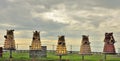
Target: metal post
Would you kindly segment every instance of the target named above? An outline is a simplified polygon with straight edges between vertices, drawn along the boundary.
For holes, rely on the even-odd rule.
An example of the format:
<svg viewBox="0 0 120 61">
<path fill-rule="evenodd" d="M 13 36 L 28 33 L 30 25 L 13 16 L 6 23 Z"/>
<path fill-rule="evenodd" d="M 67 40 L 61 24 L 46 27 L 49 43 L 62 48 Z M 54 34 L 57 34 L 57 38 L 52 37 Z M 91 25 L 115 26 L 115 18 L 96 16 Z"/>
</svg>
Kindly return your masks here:
<svg viewBox="0 0 120 61">
<path fill-rule="evenodd" d="M 59 61 L 62 61 L 62 55 L 59 55 Z"/>
<path fill-rule="evenodd" d="M 17 45 L 17 50 L 18 48 L 18 43 Z"/>
<path fill-rule="evenodd" d="M 72 45 L 70 45 L 70 53 L 72 53 Z"/>
<path fill-rule="evenodd" d="M 53 47 L 53 51 L 54 53 L 54 46 L 56 45 L 51 45 L 53 46 L 52 49 Z"/>
<path fill-rule="evenodd" d="M 84 55 L 82 55 L 82 61 L 84 61 Z"/>
<path fill-rule="evenodd" d="M 12 61 L 12 49 L 10 47 L 10 61 Z"/>
<path fill-rule="evenodd" d="M 104 61 L 106 61 L 107 56 L 108 55 L 104 54 Z"/>
<path fill-rule="evenodd" d="M 12 49 L 10 49 L 10 58 L 12 58 Z"/>
<path fill-rule="evenodd" d="M 34 58 L 33 56 L 32 61 L 36 61 L 35 56 Z"/>
<path fill-rule="evenodd" d="M 12 59 L 11 57 L 9 61 L 12 61 Z"/>
<path fill-rule="evenodd" d="M 12 43 L 10 46 L 10 59 L 12 59 Z"/>
</svg>

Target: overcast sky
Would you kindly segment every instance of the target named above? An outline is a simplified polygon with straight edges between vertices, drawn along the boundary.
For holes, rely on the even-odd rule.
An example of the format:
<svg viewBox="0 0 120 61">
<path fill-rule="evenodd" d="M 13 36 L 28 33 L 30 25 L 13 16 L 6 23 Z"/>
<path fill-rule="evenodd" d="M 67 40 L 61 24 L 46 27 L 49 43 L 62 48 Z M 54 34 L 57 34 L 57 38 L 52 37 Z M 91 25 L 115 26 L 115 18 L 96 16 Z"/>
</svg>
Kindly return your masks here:
<svg viewBox="0 0 120 61">
<path fill-rule="evenodd" d="M 103 43 L 104 37 L 105 32 L 113 32 L 114 37 L 117 42 L 115 44 L 116 49 L 120 48 L 118 45 L 120 44 L 120 4 L 120 0 L 0 0 L 0 43 L 1 45 L 4 44 L 4 37 L 3 37 L 6 33 L 6 29 L 14 29 L 16 43 L 20 44 L 24 44 L 23 43 L 29 46 L 31 44 L 33 31 L 34 31 L 36 30 L 41 31 L 41 40 L 43 45 L 45 45 L 52 44 L 50 45 L 56 44 L 54 45 L 58 44 L 56 43 L 58 39 L 58 35 L 65 35 L 66 43 L 68 45 L 73 45 L 78 47 L 76 48 L 75 46 L 74 50 L 79 50 L 82 37 L 82 35 L 89 35 L 89 39 L 91 43 L 91 47 L 93 51 L 96 51 L 96 48 L 98 51 L 102 51 L 103 47 Z M 27 49 L 29 49 L 29 47 L 24 48 Z"/>
</svg>

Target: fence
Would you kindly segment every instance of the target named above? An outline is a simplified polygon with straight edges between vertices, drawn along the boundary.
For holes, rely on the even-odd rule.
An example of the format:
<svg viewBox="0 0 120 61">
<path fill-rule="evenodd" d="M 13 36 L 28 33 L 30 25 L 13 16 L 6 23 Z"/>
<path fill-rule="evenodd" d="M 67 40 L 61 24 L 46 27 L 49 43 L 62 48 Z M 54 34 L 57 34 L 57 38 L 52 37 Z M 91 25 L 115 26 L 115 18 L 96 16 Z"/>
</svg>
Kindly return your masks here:
<svg viewBox="0 0 120 61">
<path fill-rule="evenodd" d="M 80 50 L 80 45 L 66 45 L 67 49 L 67 51 L 71 52 L 71 51 L 75 52 L 79 52 Z M 30 49 L 29 48 L 30 44 L 24 44 L 26 43 L 22 44 L 16 44 L 16 50 L 22 51 L 21 50 L 23 51 L 26 50 L 26 51 Z M 58 45 L 52 44 L 42 44 L 42 46 L 47 46 L 47 50 L 51 51 L 55 51 L 56 50 L 56 46 Z M 93 52 L 103 52 L 103 46 L 91 46 L 92 53 Z M 119 53 L 120 53 L 120 48 L 116 48 L 116 52 Z M 5 46 L 3 45 L 5 44 L 0 44 L 1 47 Z"/>
<path fill-rule="evenodd" d="M 26 61 L 26 60 L 31 61 L 31 59 L 26 59 L 26 58 L 28 58 L 29 54 L 28 53 L 29 53 L 29 47 L 30 45 L 29 44 L 16 44 L 16 50 L 14 50 L 11 52 L 16 53 L 18 55 L 20 54 L 20 58 L 25 58 L 26 60 L 22 60 L 22 61 Z M 91 46 L 92 54 L 94 54 L 100 57 L 100 58 L 97 59 L 97 60 L 103 60 L 102 47 L 99 46 Z M 80 49 L 80 45 L 66 45 L 68 51 L 68 53 L 75 53 L 75 54 L 78 54 Z M 47 46 L 47 52 L 55 52 L 56 48 L 57 45 L 53 45 L 53 44 L 43 44 L 43 46 Z M 116 48 L 117 51 L 117 56 L 120 57 L 120 48 Z M 64 59 L 67 59 L 65 61 L 71 58 L 70 57 L 68 58 L 68 57 L 64 57 Z M 21 55 L 21 53 L 27 53 L 27 55 Z M 8 52 L 9 53 L 9 51 L 4 51 L 4 52 Z M 54 56 L 55 54 L 52 55 L 54 57 L 56 57 Z M 14 61 L 16 58 L 14 57 Z M 50 60 L 53 61 L 54 59 Z M 81 57 L 81 56 L 78 56 L 78 57 Z M 7 57 L 7 60 L 9 57 Z M 74 59 L 75 57 L 72 57 Z M 4 57 L 2 61 L 4 60 Z M 81 59 L 78 59 L 78 60 L 81 60 Z M 3 46 L 3 44 L 1 46 Z M 15 55 L 13 54 L 15 56 Z M 105 56 L 106 57 L 106 55 Z M 92 57 L 94 57 L 92 56 Z M 72 59 L 71 60 L 72 61 Z M 99 50 L 99 51 L 98 50 Z M 50 55 L 51 56 L 51 55 Z M 77 55 L 76 55 L 77 56 Z M 6 57 L 5 57 L 6 58 Z M 85 58 L 86 59 L 86 58 Z M 105 58 L 106 59 L 106 58 Z M 20 60 L 21 60 L 21 59 Z M 120 59 L 119 59 L 120 60 Z M 38 60 L 39 61 L 39 60 Z M 49 61 L 49 60 L 48 60 Z M 74 60 L 73 61 L 74 61 Z"/>
</svg>

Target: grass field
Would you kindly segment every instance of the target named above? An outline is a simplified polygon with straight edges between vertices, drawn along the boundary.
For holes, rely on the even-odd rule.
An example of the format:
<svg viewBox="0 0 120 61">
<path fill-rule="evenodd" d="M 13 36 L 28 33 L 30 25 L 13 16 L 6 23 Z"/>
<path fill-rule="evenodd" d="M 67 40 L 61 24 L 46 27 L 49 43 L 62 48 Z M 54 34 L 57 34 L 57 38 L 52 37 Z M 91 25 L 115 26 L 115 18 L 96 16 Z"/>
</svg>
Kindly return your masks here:
<svg viewBox="0 0 120 61">
<path fill-rule="evenodd" d="M 34 60 L 31 58 L 29 58 L 29 53 L 15 53 L 14 51 L 12 60 L 15 61 L 32 61 Z M 69 55 L 62 56 L 63 61 L 82 61 L 82 56 L 77 54 L 67 54 Z M 48 52 L 47 54 L 47 58 L 36 58 L 34 61 L 59 61 L 59 56 L 57 56 L 53 53 Z M 104 57 L 104 55 L 96 55 L 98 54 L 94 55 L 86 56 L 84 57 L 85 59 L 85 61 L 102 61 Z M 120 57 L 119 57 L 115 55 L 107 55 L 107 60 L 105 61 L 120 61 Z M 9 61 L 9 52 L 6 52 L 4 53 L 2 58 L 0 58 L 0 61 Z"/>
</svg>

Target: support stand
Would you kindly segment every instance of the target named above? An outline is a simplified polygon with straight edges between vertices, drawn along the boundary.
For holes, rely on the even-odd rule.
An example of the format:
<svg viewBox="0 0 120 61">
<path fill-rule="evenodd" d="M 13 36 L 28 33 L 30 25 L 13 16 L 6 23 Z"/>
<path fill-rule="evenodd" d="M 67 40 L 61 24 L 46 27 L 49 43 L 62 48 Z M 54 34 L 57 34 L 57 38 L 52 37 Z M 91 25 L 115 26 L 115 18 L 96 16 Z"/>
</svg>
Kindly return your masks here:
<svg viewBox="0 0 120 61">
<path fill-rule="evenodd" d="M 82 61 L 84 61 L 84 55 L 82 55 Z"/>
<path fill-rule="evenodd" d="M 59 55 L 59 61 L 62 61 L 62 55 Z"/>
<path fill-rule="evenodd" d="M 10 49 L 10 57 L 9 55 L 10 61 L 12 61 L 12 49 Z"/>
<path fill-rule="evenodd" d="M 12 58 L 10 58 L 9 61 L 12 61 Z"/>
<path fill-rule="evenodd" d="M 12 58 L 12 49 L 10 49 L 10 58 Z"/>
<path fill-rule="evenodd" d="M 36 61 L 36 58 L 32 58 L 32 61 Z"/>
<path fill-rule="evenodd" d="M 107 55 L 108 54 L 104 54 L 104 58 L 103 61 L 106 61 Z"/>
</svg>

